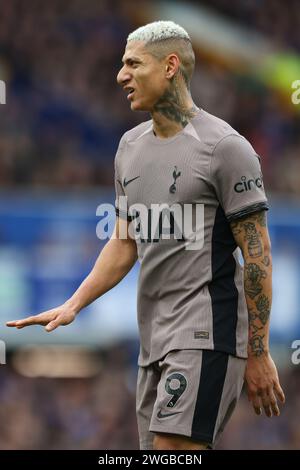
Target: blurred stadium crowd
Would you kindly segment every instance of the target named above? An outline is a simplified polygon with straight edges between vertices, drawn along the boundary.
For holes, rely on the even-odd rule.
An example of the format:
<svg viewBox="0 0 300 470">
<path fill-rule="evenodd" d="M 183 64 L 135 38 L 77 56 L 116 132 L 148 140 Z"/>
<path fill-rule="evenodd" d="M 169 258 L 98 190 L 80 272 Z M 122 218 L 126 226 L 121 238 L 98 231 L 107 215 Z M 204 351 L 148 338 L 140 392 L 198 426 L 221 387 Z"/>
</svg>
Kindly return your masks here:
<svg viewBox="0 0 300 470">
<path fill-rule="evenodd" d="M 135 409 L 136 364 L 131 355 L 132 345 L 120 344 L 103 353 L 99 359 L 103 364 L 101 371 L 95 377 L 87 379 L 71 379 L 27 378 L 19 376 L 14 370 L 6 366 L 5 374 L 0 373 L 0 417 L 2 425 L 0 429 L 0 449 L 124 449 L 138 449 L 138 442 Z M 245 395 L 243 395 L 234 414 L 218 444 L 218 449 L 299 449 L 300 435 L 298 419 L 300 411 L 299 393 L 300 377 L 294 369 L 281 374 L 282 385 L 286 392 L 287 403 L 279 418 L 256 417 Z"/>
<path fill-rule="evenodd" d="M 4 186 L 24 185 L 57 187 L 111 185 L 113 180 L 113 158 L 119 140 L 123 132 L 148 117 L 131 112 L 123 91 L 116 85 L 116 74 L 120 67 L 127 34 L 137 26 L 135 21 L 137 1 L 73 0 L 44 2 L 42 9 L 38 0 L 24 1 L 1 2 L 0 29 L 0 77 L 6 81 L 9 106 L 1 109 L 0 126 L 0 183 Z M 196 104 L 226 120 L 249 139 L 262 157 L 262 163 L 268 190 L 299 193 L 298 175 L 300 170 L 300 119 L 294 108 L 274 91 L 243 74 L 230 70 L 201 56 L 198 60 L 192 88 Z M 299 27 L 300 21 L 297 1 L 290 1 L 288 9 L 284 0 L 275 0 L 271 2 L 213 0 L 206 3 L 239 22 L 268 35 L 275 42 L 300 51 Z M 144 0 L 137 5 L 140 11 L 150 3 Z"/>
<path fill-rule="evenodd" d="M 129 346 L 121 345 L 99 355 L 99 363 L 103 362 L 103 368 L 95 377 L 87 379 L 80 379 L 26 378 L 21 376 L 11 368 L 5 366 L 5 375 L 0 373 L 0 398 L 2 404 L 0 408 L 0 417 L 2 425 L 0 429 L 0 449 L 131 449 L 138 448 L 137 428 L 135 414 L 135 395 L 136 373 L 135 366 L 131 365 L 129 359 Z"/>
<path fill-rule="evenodd" d="M 300 47 L 300 37 L 299 33 L 300 15 L 299 4 L 298 0 L 289 0 L 285 2 L 282 0 L 274 0 L 270 1 L 264 0 L 246 0 L 242 1 L 238 0 L 201 0 L 201 4 L 206 5 L 242 25 L 248 28 L 252 28 L 270 37 L 272 41 L 281 46 L 287 46 L 299 51 Z M 200 3 L 195 0 L 194 3 Z"/>
<path fill-rule="evenodd" d="M 121 134 L 149 116 L 131 112 L 125 96 L 116 83 L 127 35 L 137 26 L 136 5 L 141 11 L 149 1 L 93 0 L 52 0 L 47 2 L 12 0 L 1 3 L 0 26 L 0 78 L 7 83 L 7 105 L 0 108 L 0 184 L 2 188 L 96 188 L 101 185 L 110 186 L 113 182 L 113 159 Z M 97 376 L 89 379 L 32 379 L 19 376 L 11 365 L 2 366 L 0 370 L 0 431 L 0 449 L 132 449 L 138 446 L 135 416 L 135 395 L 136 367 L 126 347 L 122 344 L 102 353 L 103 368 Z M 191 91 L 197 105 L 227 121 L 249 139 L 261 156 L 267 191 L 300 195 L 300 114 L 278 93 L 239 71 L 235 72 L 199 54 Z M 220 443 L 219 448 L 246 449 L 256 448 L 291 449 L 299 448 L 300 434 L 298 419 L 300 408 L 299 394 L 300 376 L 291 370 L 282 373 L 282 385 L 287 391 L 287 404 L 280 418 L 271 420 L 255 417 L 245 397 L 241 400 L 236 413 Z M 297 0 L 286 2 L 282 0 L 264 1 L 208 0 L 203 2 L 237 22 L 267 35 L 275 43 L 300 52 L 300 9 Z"/>
</svg>

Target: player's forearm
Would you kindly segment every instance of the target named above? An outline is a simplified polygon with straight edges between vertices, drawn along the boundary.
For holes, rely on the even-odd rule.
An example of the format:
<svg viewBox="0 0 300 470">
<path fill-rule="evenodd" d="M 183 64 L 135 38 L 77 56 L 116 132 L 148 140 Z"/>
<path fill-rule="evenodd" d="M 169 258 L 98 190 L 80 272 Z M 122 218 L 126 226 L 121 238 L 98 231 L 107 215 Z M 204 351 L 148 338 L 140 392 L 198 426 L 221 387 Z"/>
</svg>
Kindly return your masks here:
<svg viewBox="0 0 300 470">
<path fill-rule="evenodd" d="M 77 313 L 83 308 L 88 305 L 108 291 L 121 281 L 123 277 L 127 274 L 136 262 L 137 257 L 135 244 L 114 238 L 107 243 L 101 252 L 91 272 L 85 279 L 77 290 L 66 303 Z"/>
<path fill-rule="evenodd" d="M 264 247 L 263 251 L 260 257 L 253 258 L 249 257 L 245 258 L 244 273 L 244 283 L 245 295 L 248 309 L 249 327 L 248 354 L 255 356 L 260 356 L 265 353 L 269 353 L 269 326 L 272 297 L 272 259 L 269 247 Z"/>
<path fill-rule="evenodd" d="M 232 232 L 238 245 L 242 250 L 244 261 L 244 287 L 249 317 L 249 332 L 248 351 L 249 355 L 258 357 L 269 351 L 269 320 L 271 307 L 272 293 L 272 266 L 270 238 L 268 233 L 266 215 L 264 210 L 246 216 L 231 223 Z"/>
</svg>

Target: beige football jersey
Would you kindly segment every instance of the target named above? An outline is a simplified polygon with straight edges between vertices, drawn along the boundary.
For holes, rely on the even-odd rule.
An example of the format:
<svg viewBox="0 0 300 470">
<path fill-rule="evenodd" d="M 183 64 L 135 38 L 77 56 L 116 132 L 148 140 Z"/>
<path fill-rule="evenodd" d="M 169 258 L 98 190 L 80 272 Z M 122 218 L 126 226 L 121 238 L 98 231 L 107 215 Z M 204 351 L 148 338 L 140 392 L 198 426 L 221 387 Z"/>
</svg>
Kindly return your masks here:
<svg viewBox="0 0 300 470">
<path fill-rule="evenodd" d="M 225 352 L 240 357 L 247 357 L 248 317 L 243 285 L 243 269 L 239 261 L 239 252 L 229 226 L 230 221 L 250 213 L 268 208 L 263 184 L 259 157 L 246 139 L 225 122 L 201 109 L 184 129 L 171 138 L 162 139 L 154 136 L 152 120 L 143 123 L 124 134 L 120 142 L 115 161 L 116 210 L 118 216 L 135 222 L 136 240 L 140 264 L 137 307 L 140 336 L 139 365 L 145 366 L 164 356 L 167 352 L 177 349 L 212 349 Z M 184 227 L 184 220 L 190 221 L 189 213 L 185 208 L 191 209 L 192 227 Z M 120 196 L 127 196 L 127 206 L 120 205 Z M 171 208 L 183 209 L 179 218 Z M 256 249 L 254 239 L 252 250 Z M 198 234 L 193 239 L 193 231 Z M 165 207 L 161 211 L 157 207 Z"/>
</svg>

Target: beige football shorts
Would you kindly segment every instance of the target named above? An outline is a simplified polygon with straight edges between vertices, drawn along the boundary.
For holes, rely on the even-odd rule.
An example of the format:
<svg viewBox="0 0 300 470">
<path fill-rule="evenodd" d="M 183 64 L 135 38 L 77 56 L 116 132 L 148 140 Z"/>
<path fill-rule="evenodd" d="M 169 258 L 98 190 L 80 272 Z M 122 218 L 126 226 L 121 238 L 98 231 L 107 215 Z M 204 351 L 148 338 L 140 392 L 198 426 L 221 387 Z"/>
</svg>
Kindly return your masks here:
<svg viewBox="0 0 300 470">
<path fill-rule="evenodd" d="M 190 437 L 194 440 L 207 443 L 213 447 L 234 409 L 239 398 L 243 384 L 246 360 L 229 355 L 227 353 L 210 350 L 202 350 L 188 349 L 171 351 L 162 359 L 146 367 L 139 367 L 137 387 L 137 416 L 140 445 L 141 449 L 149 450 L 153 448 L 153 440 L 155 432 L 175 434 Z"/>
</svg>

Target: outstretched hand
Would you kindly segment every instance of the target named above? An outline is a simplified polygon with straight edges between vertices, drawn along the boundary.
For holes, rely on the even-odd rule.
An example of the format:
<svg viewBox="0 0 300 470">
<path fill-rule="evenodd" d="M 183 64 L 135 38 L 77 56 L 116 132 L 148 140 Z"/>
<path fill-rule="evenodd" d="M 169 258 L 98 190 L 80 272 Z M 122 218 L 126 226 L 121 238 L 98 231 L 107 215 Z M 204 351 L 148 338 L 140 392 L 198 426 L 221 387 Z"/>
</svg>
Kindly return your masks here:
<svg viewBox="0 0 300 470">
<path fill-rule="evenodd" d="M 284 403 L 285 399 L 284 393 L 280 385 L 276 367 L 269 353 L 265 355 L 257 356 L 249 356 L 245 374 L 245 380 L 247 385 L 248 397 L 249 400 L 252 404 L 255 412 L 258 416 L 262 414 L 262 406 L 264 409 L 265 413 L 268 417 L 279 416 L 280 412 L 277 399 Z"/>
<path fill-rule="evenodd" d="M 40 325 L 45 326 L 45 331 L 50 332 L 54 330 L 58 327 L 67 325 L 74 321 L 76 314 L 70 307 L 65 304 L 58 307 L 44 312 L 34 316 L 30 316 L 26 318 L 7 322 L 5 326 L 12 327 L 16 327 L 17 329 L 21 329 L 28 326 L 35 325 Z"/>
</svg>

